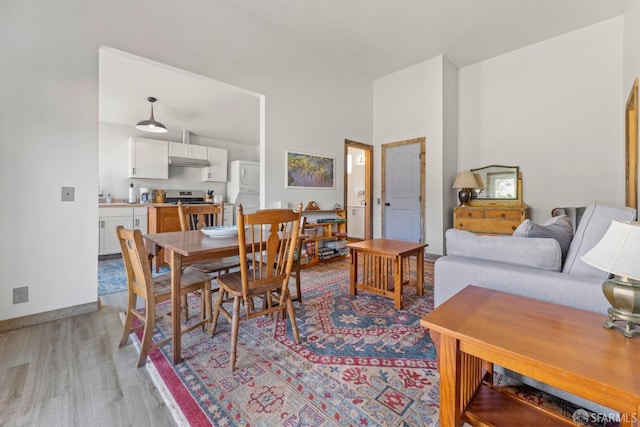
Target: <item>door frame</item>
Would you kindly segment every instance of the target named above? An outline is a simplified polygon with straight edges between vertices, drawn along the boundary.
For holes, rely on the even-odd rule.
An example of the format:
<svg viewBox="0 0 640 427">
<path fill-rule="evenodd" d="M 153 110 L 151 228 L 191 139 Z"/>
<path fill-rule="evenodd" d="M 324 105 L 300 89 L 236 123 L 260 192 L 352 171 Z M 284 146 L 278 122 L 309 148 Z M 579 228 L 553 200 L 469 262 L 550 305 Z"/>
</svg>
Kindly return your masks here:
<svg viewBox="0 0 640 427">
<path fill-rule="evenodd" d="M 373 146 L 355 141 L 351 140 L 345 139 L 344 144 L 344 199 L 343 203 L 344 209 L 347 209 L 347 200 L 348 178 L 347 170 L 348 152 L 348 148 L 356 148 L 364 151 L 365 159 L 365 193 L 364 198 L 365 202 L 364 215 L 364 240 L 372 239 L 372 223 L 373 201 Z"/>
<path fill-rule="evenodd" d="M 386 150 L 392 148 L 404 145 L 420 144 L 420 194 L 419 198 L 420 202 L 420 242 L 426 242 L 425 229 L 425 195 L 426 157 L 425 153 L 426 141 L 426 137 L 420 137 L 406 140 L 393 142 L 381 145 L 381 158 L 382 162 L 381 171 L 381 196 L 382 200 L 381 209 L 381 219 L 382 237 L 386 239 L 386 211 L 385 207 L 386 199 Z"/>
<path fill-rule="evenodd" d="M 628 97 L 625 109 L 625 181 L 626 193 L 625 202 L 626 206 L 638 209 L 638 78 L 636 78 Z"/>
</svg>

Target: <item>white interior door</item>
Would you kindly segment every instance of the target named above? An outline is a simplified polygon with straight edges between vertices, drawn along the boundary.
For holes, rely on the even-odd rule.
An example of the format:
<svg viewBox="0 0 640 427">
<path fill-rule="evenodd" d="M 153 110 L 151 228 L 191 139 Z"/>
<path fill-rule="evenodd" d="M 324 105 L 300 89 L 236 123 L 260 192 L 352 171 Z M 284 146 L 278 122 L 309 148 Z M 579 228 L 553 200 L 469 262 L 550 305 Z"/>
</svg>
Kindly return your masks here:
<svg viewBox="0 0 640 427">
<path fill-rule="evenodd" d="M 383 192 L 383 232 L 385 238 L 399 240 L 419 242 L 424 241 L 423 230 L 423 206 L 422 202 L 424 194 L 423 167 L 424 138 L 415 140 L 405 141 L 383 146 L 384 179 Z"/>
</svg>

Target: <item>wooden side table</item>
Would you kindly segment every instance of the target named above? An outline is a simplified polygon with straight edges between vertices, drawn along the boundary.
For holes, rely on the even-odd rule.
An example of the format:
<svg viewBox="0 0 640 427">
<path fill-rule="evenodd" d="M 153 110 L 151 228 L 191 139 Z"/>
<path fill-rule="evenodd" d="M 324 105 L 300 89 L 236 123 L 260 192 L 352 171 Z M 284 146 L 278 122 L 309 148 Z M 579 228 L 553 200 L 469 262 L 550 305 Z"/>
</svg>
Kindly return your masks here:
<svg viewBox="0 0 640 427">
<path fill-rule="evenodd" d="M 608 318 L 604 315 L 474 286 L 469 286 L 423 317 L 420 324 L 429 329 L 436 346 L 440 379 L 440 426 L 461 426 L 465 421 L 474 425 L 577 425 L 571 421 L 502 392 L 492 386 L 490 374 L 494 363 L 620 412 L 620 426 L 639 426 L 640 404 L 640 369 L 638 363 L 640 340 L 624 337 L 619 331 L 605 329 L 601 326 Z M 490 373 L 485 380 L 485 369 Z"/>
<path fill-rule="evenodd" d="M 393 299 L 395 309 L 402 309 L 402 286 L 415 281 L 417 296 L 422 296 L 424 291 L 424 249 L 428 244 L 386 239 L 372 239 L 346 245 L 351 255 L 350 266 L 350 295 L 357 295 L 357 289 L 369 291 Z M 416 278 L 412 280 L 410 276 L 410 260 L 411 256 L 416 256 Z M 362 266 L 358 265 L 361 260 Z"/>
</svg>

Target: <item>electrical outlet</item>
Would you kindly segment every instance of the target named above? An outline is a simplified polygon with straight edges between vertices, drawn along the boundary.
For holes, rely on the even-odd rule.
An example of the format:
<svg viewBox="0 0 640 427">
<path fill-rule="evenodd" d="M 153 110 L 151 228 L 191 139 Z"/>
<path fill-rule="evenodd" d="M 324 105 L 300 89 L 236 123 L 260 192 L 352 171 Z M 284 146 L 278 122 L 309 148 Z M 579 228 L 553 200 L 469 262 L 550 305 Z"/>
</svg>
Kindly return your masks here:
<svg viewBox="0 0 640 427">
<path fill-rule="evenodd" d="M 25 287 L 13 288 L 13 304 L 16 304 L 28 302 L 28 286 L 23 286 Z"/>
<path fill-rule="evenodd" d="M 62 187 L 61 192 L 61 201 L 74 201 L 74 197 L 75 187 Z"/>
</svg>

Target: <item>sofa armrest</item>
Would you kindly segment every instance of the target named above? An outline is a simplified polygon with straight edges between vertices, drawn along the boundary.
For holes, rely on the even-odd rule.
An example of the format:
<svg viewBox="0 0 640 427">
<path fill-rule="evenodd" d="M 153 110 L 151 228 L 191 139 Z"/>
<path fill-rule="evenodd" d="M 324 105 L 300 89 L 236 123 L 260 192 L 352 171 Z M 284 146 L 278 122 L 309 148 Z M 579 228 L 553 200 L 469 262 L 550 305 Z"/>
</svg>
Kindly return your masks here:
<svg viewBox="0 0 640 427">
<path fill-rule="evenodd" d="M 482 236 L 464 230 L 450 229 L 445 233 L 447 255 L 459 256 L 516 265 L 557 272 L 562 269 L 562 252 L 559 244 L 555 239 L 547 238 L 535 238 L 504 236 Z"/>
</svg>

